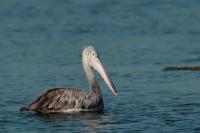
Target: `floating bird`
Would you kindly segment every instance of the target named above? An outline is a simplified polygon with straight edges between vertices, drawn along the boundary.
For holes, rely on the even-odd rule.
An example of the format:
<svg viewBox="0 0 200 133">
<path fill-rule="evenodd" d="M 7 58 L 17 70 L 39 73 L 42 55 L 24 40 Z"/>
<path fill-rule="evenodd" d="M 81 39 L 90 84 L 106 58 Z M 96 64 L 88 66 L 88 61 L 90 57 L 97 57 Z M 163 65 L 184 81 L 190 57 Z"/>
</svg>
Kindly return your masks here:
<svg viewBox="0 0 200 133">
<path fill-rule="evenodd" d="M 114 94 L 115 95 L 117 95 L 117 91 L 113 83 L 101 62 L 97 51 L 93 46 L 89 45 L 90 46 L 85 46 L 82 53 L 82 57 L 83 67 L 87 78 L 89 83 L 90 91 L 88 91 L 88 92 L 72 88 L 56 88 L 48 90 L 29 105 L 21 108 L 20 111 L 35 111 L 35 112 L 47 114 L 48 113 L 62 113 L 72 112 L 93 111 L 103 111 L 104 106 L 103 99 L 101 92 L 100 87 L 95 77 L 95 75 L 94 70 L 98 71 L 108 86 Z"/>
</svg>

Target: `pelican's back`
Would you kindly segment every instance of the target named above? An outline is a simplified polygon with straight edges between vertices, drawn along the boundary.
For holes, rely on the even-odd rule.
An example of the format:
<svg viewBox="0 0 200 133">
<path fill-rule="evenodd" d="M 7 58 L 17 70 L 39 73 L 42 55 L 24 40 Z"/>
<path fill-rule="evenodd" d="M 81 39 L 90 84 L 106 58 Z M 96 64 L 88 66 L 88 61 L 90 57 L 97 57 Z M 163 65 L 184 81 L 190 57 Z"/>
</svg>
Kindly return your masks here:
<svg viewBox="0 0 200 133">
<path fill-rule="evenodd" d="M 49 90 L 35 100 L 34 102 L 27 106 L 20 109 L 21 111 L 25 110 L 34 111 L 42 113 L 55 113 L 60 112 L 60 113 L 64 112 L 79 111 L 98 111 L 103 110 L 103 101 L 102 97 L 90 92 L 85 92 L 80 90 L 69 88 L 57 88 Z"/>
</svg>

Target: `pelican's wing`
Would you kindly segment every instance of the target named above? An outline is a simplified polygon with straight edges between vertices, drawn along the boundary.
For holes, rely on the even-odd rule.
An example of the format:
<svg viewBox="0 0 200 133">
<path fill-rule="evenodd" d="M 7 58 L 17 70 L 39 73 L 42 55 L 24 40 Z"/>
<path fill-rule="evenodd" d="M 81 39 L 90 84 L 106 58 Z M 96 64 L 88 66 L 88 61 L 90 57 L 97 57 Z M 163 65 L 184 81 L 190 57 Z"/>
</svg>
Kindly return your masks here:
<svg viewBox="0 0 200 133">
<path fill-rule="evenodd" d="M 69 88 L 70 89 L 62 88 L 57 88 L 49 90 L 42 95 L 38 98 L 32 103 L 26 107 L 25 107 L 20 110 L 28 110 L 40 112 L 56 112 L 56 110 L 61 110 L 65 109 L 65 110 L 73 108 L 81 108 L 81 105 L 83 105 L 84 101 L 84 99 L 88 99 L 88 93 L 83 91 Z M 82 101 L 83 103 L 81 103 Z"/>
</svg>

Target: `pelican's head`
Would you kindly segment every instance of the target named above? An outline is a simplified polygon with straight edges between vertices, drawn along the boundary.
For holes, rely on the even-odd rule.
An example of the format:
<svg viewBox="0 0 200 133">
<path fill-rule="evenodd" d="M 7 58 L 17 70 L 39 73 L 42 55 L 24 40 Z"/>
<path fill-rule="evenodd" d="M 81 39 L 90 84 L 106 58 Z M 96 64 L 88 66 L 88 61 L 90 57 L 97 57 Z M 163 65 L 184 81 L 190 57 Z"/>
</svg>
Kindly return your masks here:
<svg viewBox="0 0 200 133">
<path fill-rule="evenodd" d="M 110 89 L 113 93 L 115 95 L 117 95 L 117 91 L 113 83 L 104 67 L 101 62 L 97 51 L 93 46 L 89 45 L 90 46 L 85 46 L 85 47 L 82 54 L 83 62 L 84 65 L 83 65 L 86 72 L 87 72 L 88 69 L 90 69 L 98 71 L 101 76 L 104 80 Z"/>
</svg>

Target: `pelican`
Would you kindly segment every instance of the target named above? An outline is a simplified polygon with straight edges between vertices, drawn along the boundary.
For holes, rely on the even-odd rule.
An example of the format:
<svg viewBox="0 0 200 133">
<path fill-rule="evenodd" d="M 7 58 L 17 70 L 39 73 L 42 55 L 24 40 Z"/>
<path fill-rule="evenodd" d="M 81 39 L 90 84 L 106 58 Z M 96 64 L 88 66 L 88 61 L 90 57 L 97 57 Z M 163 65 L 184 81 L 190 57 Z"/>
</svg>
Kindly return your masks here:
<svg viewBox="0 0 200 133">
<path fill-rule="evenodd" d="M 21 108 L 20 111 L 34 111 L 36 112 L 45 114 L 50 113 L 63 113 L 72 112 L 93 111 L 103 111 L 104 107 L 103 99 L 100 88 L 95 76 L 94 70 L 98 71 L 101 76 L 114 95 L 117 95 L 117 91 L 113 83 L 104 67 L 101 62 L 97 51 L 93 46 L 89 45 L 84 47 L 82 54 L 83 69 L 84 69 L 86 76 L 88 80 L 90 91 L 85 91 L 77 89 L 71 88 L 57 88 L 51 89 L 47 91 L 30 104 L 27 106 Z"/>
</svg>

